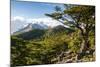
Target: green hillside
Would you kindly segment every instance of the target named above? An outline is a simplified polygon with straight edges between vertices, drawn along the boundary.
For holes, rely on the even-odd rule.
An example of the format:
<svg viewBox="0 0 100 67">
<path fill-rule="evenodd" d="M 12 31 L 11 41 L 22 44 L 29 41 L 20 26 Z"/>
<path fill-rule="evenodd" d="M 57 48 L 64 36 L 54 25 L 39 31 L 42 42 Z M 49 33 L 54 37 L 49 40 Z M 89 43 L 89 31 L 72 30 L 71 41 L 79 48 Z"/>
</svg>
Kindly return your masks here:
<svg viewBox="0 0 100 67">
<path fill-rule="evenodd" d="M 18 66 L 21 65 L 29 65 L 46 64 L 61 63 L 73 62 L 77 62 L 79 61 L 75 58 L 77 55 L 76 53 L 79 51 L 81 40 L 77 35 L 77 32 L 67 29 L 67 31 L 65 31 L 63 30 L 67 28 L 59 29 L 61 28 L 57 29 L 59 28 L 55 29 L 54 27 L 54 29 L 44 30 L 34 30 L 14 36 L 12 34 L 11 39 L 11 64 L 14 65 Z M 86 58 L 88 59 L 87 61 L 91 60 L 89 59 L 95 60 L 95 58 L 92 58 L 92 55 L 89 55 L 90 58 Z M 92 47 L 93 46 L 95 45 L 91 45 L 91 49 Z M 93 38 L 92 39 L 93 41 Z"/>
<path fill-rule="evenodd" d="M 56 7 L 55 9 L 57 10 L 55 12 L 48 14 L 47 12 L 46 16 L 51 17 L 51 18 L 56 20 L 62 23 L 60 20 L 62 20 L 64 25 L 70 26 L 68 27 L 70 28 L 66 28 L 61 26 L 57 26 L 57 27 L 40 30 L 38 29 L 34 29 L 30 31 L 18 34 L 19 35 L 12 35 L 11 38 L 11 65 L 14 66 L 32 65 L 49 64 L 59 64 L 66 63 L 87 62 L 91 61 L 89 62 L 95 61 L 95 7 L 93 6 L 83 6 L 75 5 L 77 6 L 64 5 L 65 7 L 65 9 L 61 11 L 60 8 Z M 64 14 L 66 16 L 67 13 L 70 17 L 72 17 L 74 21 L 72 22 L 68 21 L 64 16 L 63 18 Z"/>
</svg>

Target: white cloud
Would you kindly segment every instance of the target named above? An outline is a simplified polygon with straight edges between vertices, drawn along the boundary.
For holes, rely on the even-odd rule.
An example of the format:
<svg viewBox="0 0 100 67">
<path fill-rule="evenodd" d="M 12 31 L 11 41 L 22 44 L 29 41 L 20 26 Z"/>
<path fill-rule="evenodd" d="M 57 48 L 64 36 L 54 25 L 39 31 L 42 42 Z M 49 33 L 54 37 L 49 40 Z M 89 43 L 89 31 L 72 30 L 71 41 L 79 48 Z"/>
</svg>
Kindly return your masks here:
<svg viewBox="0 0 100 67">
<path fill-rule="evenodd" d="M 14 16 L 16 17 L 12 17 L 11 20 L 12 21 L 14 21 L 19 20 L 23 22 L 24 20 L 25 22 L 25 18 L 20 16 Z"/>
<path fill-rule="evenodd" d="M 16 17 L 11 18 L 11 33 L 12 33 L 19 30 L 20 29 L 28 25 L 29 23 L 33 23 L 34 25 L 34 23 L 47 25 L 47 26 L 54 27 L 58 25 L 62 25 L 66 27 L 69 27 L 65 25 L 64 25 L 61 23 L 53 19 L 48 17 L 46 18 L 35 18 L 31 19 L 29 18 L 27 19 L 23 17 L 18 16 L 14 16 Z"/>
<path fill-rule="evenodd" d="M 28 24 L 29 23 L 33 23 L 44 24 L 48 26 L 49 26 L 53 27 L 58 25 L 62 25 L 63 24 L 59 22 L 50 18 L 39 18 L 35 19 L 36 18 L 32 19 L 27 19 Z"/>
<path fill-rule="evenodd" d="M 25 18 L 18 16 L 14 17 L 12 17 L 11 20 L 11 33 L 15 32 L 16 31 L 17 31 L 23 27 L 24 24 L 25 26 L 26 22 Z"/>
<path fill-rule="evenodd" d="M 21 23 L 19 24 L 23 23 L 28 24 L 28 23 L 32 23 L 35 24 L 33 23 L 41 24 L 45 24 L 45 25 L 53 27 L 59 25 L 63 25 L 63 24 L 53 19 L 48 17 L 46 18 L 37 18 L 29 19 L 31 18 L 25 19 L 24 17 L 18 16 L 14 16 L 16 17 L 11 18 L 11 22 L 16 23 Z"/>
</svg>

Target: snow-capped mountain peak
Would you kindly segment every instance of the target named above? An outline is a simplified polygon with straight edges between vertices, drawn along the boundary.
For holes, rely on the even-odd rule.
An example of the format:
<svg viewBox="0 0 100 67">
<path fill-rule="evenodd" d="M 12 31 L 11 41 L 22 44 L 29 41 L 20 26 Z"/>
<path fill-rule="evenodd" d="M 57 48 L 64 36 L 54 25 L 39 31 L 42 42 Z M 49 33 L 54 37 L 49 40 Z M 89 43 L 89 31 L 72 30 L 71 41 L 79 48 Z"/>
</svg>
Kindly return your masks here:
<svg viewBox="0 0 100 67">
<path fill-rule="evenodd" d="M 17 34 L 21 33 L 28 32 L 34 29 L 47 29 L 48 27 L 49 26 L 42 24 L 37 24 L 39 23 L 35 24 L 37 23 L 32 24 L 34 23 L 30 23 L 26 25 L 24 27 L 18 31 L 14 33 L 14 34 L 18 33 Z"/>
</svg>

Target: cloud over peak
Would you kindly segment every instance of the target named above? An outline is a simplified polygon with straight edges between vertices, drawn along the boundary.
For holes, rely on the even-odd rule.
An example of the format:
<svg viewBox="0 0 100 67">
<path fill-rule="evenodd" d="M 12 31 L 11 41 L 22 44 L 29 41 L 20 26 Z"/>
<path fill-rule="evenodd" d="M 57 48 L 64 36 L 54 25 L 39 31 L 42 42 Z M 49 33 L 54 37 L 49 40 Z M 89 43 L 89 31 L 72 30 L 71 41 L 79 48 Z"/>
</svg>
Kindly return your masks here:
<svg viewBox="0 0 100 67">
<path fill-rule="evenodd" d="M 27 19 L 23 17 L 19 16 L 14 16 L 16 17 L 11 18 L 11 33 L 12 33 L 19 30 L 20 29 L 26 26 L 30 23 L 34 24 L 38 24 L 42 25 L 43 24 L 47 26 L 54 27 L 59 25 L 63 25 L 64 26 L 63 24 L 53 19 L 48 17 L 46 18 L 27 18 Z"/>
</svg>

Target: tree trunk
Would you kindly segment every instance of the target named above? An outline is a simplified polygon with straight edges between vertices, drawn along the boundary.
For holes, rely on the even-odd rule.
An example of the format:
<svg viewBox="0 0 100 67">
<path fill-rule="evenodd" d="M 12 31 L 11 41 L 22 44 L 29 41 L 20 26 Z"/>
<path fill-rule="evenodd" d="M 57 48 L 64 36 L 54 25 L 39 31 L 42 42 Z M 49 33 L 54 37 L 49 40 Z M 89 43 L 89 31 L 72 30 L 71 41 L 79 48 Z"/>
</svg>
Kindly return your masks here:
<svg viewBox="0 0 100 67">
<path fill-rule="evenodd" d="M 82 29 L 81 28 L 81 33 L 82 41 L 79 53 L 78 54 L 78 59 L 80 59 L 84 54 L 85 56 L 86 51 L 88 50 L 90 45 L 89 44 L 89 39 L 88 32 L 87 32 Z"/>
<path fill-rule="evenodd" d="M 88 37 L 85 37 L 82 41 L 81 48 L 80 49 L 80 53 L 81 53 L 89 49 L 89 42 Z"/>
</svg>

